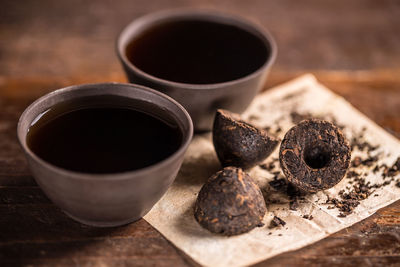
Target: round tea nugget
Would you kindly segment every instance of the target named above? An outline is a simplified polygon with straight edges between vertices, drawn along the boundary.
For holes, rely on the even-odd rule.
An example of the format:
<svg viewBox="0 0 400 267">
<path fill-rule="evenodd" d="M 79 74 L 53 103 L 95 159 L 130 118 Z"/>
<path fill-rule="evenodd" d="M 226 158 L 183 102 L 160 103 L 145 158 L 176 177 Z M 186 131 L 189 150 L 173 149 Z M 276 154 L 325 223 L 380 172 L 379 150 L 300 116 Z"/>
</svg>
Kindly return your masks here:
<svg viewBox="0 0 400 267">
<path fill-rule="evenodd" d="M 234 166 L 246 169 L 254 166 L 261 162 L 271 154 L 277 146 L 280 140 L 269 135 L 265 130 L 257 128 L 241 120 L 240 115 L 225 110 L 219 109 L 216 113 L 213 128 L 213 143 L 218 157 L 223 167 L 224 166 Z"/>
<path fill-rule="evenodd" d="M 262 220 L 266 211 L 266 205 L 259 187 L 253 182 L 252 178 L 241 169 L 234 167 L 226 167 L 209 178 L 206 184 L 204 184 L 199 193 L 195 205 L 194 215 L 199 224 L 211 232 L 229 236 L 236 235 L 247 232 L 258 226 L 262 226 Z"/>
<path fill-rule="evenodd" d="M 351 155 L 351 150 L 348 142 L 338 127 L 327 121 L 312 119 L 302 121 L 287 132 L 281 144 L 279 157 L 281 167 L 288 181 L 301 190 L 310 193 L 331 188 L 342 180 L 349 166 Z"/>
</svg>

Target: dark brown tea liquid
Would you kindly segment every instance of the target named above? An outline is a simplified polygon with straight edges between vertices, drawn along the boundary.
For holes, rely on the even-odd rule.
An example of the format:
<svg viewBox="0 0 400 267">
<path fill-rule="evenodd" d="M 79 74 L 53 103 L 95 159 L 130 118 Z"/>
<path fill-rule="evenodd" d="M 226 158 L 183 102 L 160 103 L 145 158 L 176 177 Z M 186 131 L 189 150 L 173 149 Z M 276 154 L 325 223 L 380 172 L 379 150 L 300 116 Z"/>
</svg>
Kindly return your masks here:
<svg viewBox="0 0 400 267">
<path fill-rule="evenodd" d="M 59 167 L 78 172 L 93 173 L 110 173 L 123 172 L 143 168 L 158 162 L 171 155 L 180 147 L 182 140 L 182 134 L 178 126 L 152 115 L 126 107 L 101 104 L 92 104 L 88 107 L 83 107 L 85 100 L 79 102 L 66 102 L 55 106 L 38 116 L 29 129 L 27 137 L 27 144 L 34 153 L 44 160 Z M 111 96 L 101 101 L 105 103 Z"/>
<path fill-rule="evenodd" d="M 201 84 L 219 83 L 234 80 L 245 76 L 257 70 L 266 62 L 270 52 L 269 49 L 259 37 L 238 27 L 218 23 L 193 20 L 175 22 L 166 22 L 149 29 L 130 42 L 126 51 L 128 59 L 137 67 L 143 71 L 156 77 L 172 81 L 184 83 Z"/>
</svg>

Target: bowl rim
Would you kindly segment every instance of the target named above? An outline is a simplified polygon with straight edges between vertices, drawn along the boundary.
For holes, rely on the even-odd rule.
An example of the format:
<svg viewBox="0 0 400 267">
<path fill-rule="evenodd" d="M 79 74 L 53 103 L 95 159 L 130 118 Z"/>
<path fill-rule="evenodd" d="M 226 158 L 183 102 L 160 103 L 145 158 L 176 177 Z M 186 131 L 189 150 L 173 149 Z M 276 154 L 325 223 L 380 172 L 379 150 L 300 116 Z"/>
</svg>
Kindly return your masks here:
<svg viewBox="0 0 400 267">
<path fill-rule="evenodd" d="M 120 32 L 116 40 L 115 46 L 116 53 L 121 62 L 144 80 L 149 80 L 155 83 L 176 88 L 190 90 L 194 89 L 199 90 L 225 89 L 232 85 L 244 82 L 262 73 L 273 65 L 277 56 L 277 46 L 275 41 L 271 34 L 265 28 L 254 22 L 238 15 L 223 12 L 211 9 L 202 8 L 198 9 L 192 8 L 175 8 L 149 13 L 135 19 L 126 25 Z M 232 25 L 236 26 L 256 36 L 263 41 L 264 45 L 269 48 L 269 54 L 263 65 L 251 73 L 239 78 L 223 82 L 216 83 L 200 84 L 177 82 L 157 77 L 146 72 L 135 66 L 126 56 L 126 47 L 129 42 L 137 33 L 131 35 L 129 32 L 132 28 L 136 27 L 142 32 L 148 29 L 153 25 L 162 21 L 189 20 L 194 19 L 192 18 L 208 21 Z M 126 37 L 129 41 L 123 42 Z"/>
<path fill-rule="evenodd" d="M 166 167 L 184 155 L 193 137 L 193 123 L 189 114 L 184 107 L 172 98 L 160 92 L 150 88 L 136 84 L 112 82 L 104 83 L 91 83 L 67 86 L 48 93 L 42 96 L 29 105 L 20 116 L 17 127 L 17 134 L 18 140 L 26 156 L 31 158 L 38 164 L 51 171 L 62 175 L 69 178 L 94 180 L 92 179 L 113 180 L 117 180 L 132 179 L 150 174 Z M 112 89 L 116 87 L 129 87 L 134 90 L 145 91 L 158 97 L 163 98 L 177 107 L 182 113 L 184 118 L 181 123 L 177 116 L 173 116 L 174 120 L 180 125 L 188 123 L 188 131 L 186 132 L 182 128 L 183 139 L 179 148 L 167 157 L 149 166 L 134 170 L 122 172 L 108 173 L 88 173 L 69 170 L 52 164 L 41 158 L 28 147 L 26 140 L 27 134 L 29 127 L 24 132 L 22 125 L 27 119 L 28 115 L 42 103 L 59 95 L 66 94 L 70 94 L 76 91 L 88 89 L 100 88 L 103 93 L 98 95 L 113 95 Z M 173 113 L 168 108 L 163 108 L 168 112 Z M 134 97 L 126 96 L 121 96 L 134 99 Z M 57 101 L 54 105 L 63 101 Z M 95 94 L 89 96 L 98 96 Z M 31 124 L 33 120 L 27 123 Z M 75 97 L 80 98 L 81 96 Z"/>
</svg>

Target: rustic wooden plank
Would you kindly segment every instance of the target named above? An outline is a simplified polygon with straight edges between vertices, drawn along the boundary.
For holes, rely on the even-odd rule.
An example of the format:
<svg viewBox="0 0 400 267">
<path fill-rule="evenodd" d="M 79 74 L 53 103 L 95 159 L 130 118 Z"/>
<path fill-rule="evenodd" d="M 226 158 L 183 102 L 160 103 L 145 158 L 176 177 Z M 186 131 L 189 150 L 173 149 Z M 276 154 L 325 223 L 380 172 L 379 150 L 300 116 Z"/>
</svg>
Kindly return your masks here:
<svg viewBox="0 0 400 267">
<path fill-rule="evenodd" d="M 328 69 L 333 70 L 344 70 L 394 68 L 400 68 L 400 2 L 395 0 L 359 0 L 345 1 L 327 0 L 323 1 L 315 0 L 297 1 L 293 0 L 269 1 L 260 0 L 244 1 L 240 0 L 224 1 L 202 1 L 198 0 L 184 1 L 162 0 L 144 1 L 140 0 L 100 1 L 95 2 L 79 0 L 72 0 L 64 2 L 25 0 L 23 4 L 12 0 L 3 0 L 0 16 L 0 30 L 2 37 L 0 41 L 0 74 L 17 77 L 41 75 L 46 76 L 68 76 L 93 74 L 104 75 L 119 73 L 121 69 L 114 52 L 114 39 L 125 24 L 142 14 L 167 8 L 181 7 L 210 8 L 241 15 L 258 22 L 270 30 L 277 40 L 279 51 L 275 69 L 289 71 Z"/>
<path fill-rule="evenodd" d="M 146 222 L 142 220 L 126 226 L 115 228 L 95 228 L 83 225 L 73 221 L 52 204 L 34 205 L 0 205 L 0 263 L 6 263 L 12 265 L 27 264 L 50 265 L 64 266 L 70 264 L 72 259 L 75 264 L 96 264 L 102 262 L 106 264 L 128 264 L 137 262 L 141 265 L 172 262 L 178 266 L 183 266 L 186 261 L 176 249 Z"/>
<path fill-rule="evenodd" d="M 31 204 L 46 204 L 51 203 L 50 201 L 38 186 L 30 186 L 26 187 L 18 186 L 11 186 L 13 187 L 8 186 L 4 187 L 0 186 L 0 206 L 6 205 L 8 206 L 18 204 L 16 205 Z"/>
<path fill-rule="evenodd" d="M 38 242 L 48 242 L 77 240 L 96 239 L 119 237 L 135 237 L 152 238 L 161 237 L 148 223 L 142 220 L 130 225 L 116 228 L 96 228 L 83 225 L 72 220 L 53 204 L 32 204 L 10 205 L 0 205 L 0 229 L 3 229 L 0 233 L 0 244 L 4 244 Z"/>
<path fill-rule="evenodd" d="M 187 266 L 185 262 L 180 261 L 175 258 L 157 258 L 159 257 L 151 258 L 139 258 L 133 257 L 129 258 L 109 258 L 97 257 L 89 258 L 91 257 L 83 258 L 71 258 L 67 257 L 60 259 L 48 259 L 50 258 L 40 259 L 25 260 L 9 261 L 9 260 L 2 262 L 7 266 L 29 266 L 52 267 L 72 266 L 89 267 L 107 266 L 120 267 L 142 267 L 166 267 L 177 266 L 175 267 Z"/>
<path fill-rule="evenodd" d="M 24 259 L 59 258 L 67 258 L 71 257 L 84 259 L 87 258 L 124 258 L 128 259 L 133 258 L 143 258 L 150 254 L 154 258 L 169 259 L 176 258 L 174 249 L 171 247 L 166 247 L 166 241 L 159 238 L 119 237 L 113 238 L 97 238 L 81 240 L 46 242 L 30 242 L 26 243 L 22 242 L 18 243 L 4 244 L 0 245 L 1 253 L 13 258 L 18 258 L 24 254 Z"/>
</svg>

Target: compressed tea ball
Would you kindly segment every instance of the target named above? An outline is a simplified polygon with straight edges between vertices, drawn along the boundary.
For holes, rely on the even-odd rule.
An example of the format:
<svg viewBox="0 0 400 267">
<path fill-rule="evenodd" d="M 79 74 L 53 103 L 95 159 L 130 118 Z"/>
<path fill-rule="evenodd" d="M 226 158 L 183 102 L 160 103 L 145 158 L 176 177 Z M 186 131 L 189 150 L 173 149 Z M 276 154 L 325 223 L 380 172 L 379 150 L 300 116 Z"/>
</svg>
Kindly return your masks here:
<svg viewBox="0 0 400 267">
<path fill-rule="evenodd" d="M 218 157 L 223 167 L 224 166 L 234 166 L 246 169 L 250 168 L 258 164 L 268 157 L 272 153 L 279 143 L 279 139 L 271 136 L 263 129 L 259 129 L 241 120 L 240 116 L 225 110 L 219 109 L 216 113 L 213 128 L 213 143 Z"/>
<path fill-rule="evenodd" d="M 234 167 L 227 167 L 211 176 L 201 189 L 198 195 L 195 205 L 194 215 L 199 224 L 211 232 L 229 236 L 236 235 L 247 232 L 258 226 L 262 226 L 262 220 L 266 211 L 266 205 L 259 187 L 253 182 L 252 178 L 241 169 Z"/>
<path fill-rule="evenodd" d="M 305 192 L 315 192 L 333 187 L 343 179 L 350 164 L 351 150 L 348 142 L 339 128 L 327 121 L 314 119 L 302 121 L 287 132 L 281 144 L 280 149 L 279 157 L 281 168 L 287 179 L 291 183 L 296 187 Z"/>
</svg>

